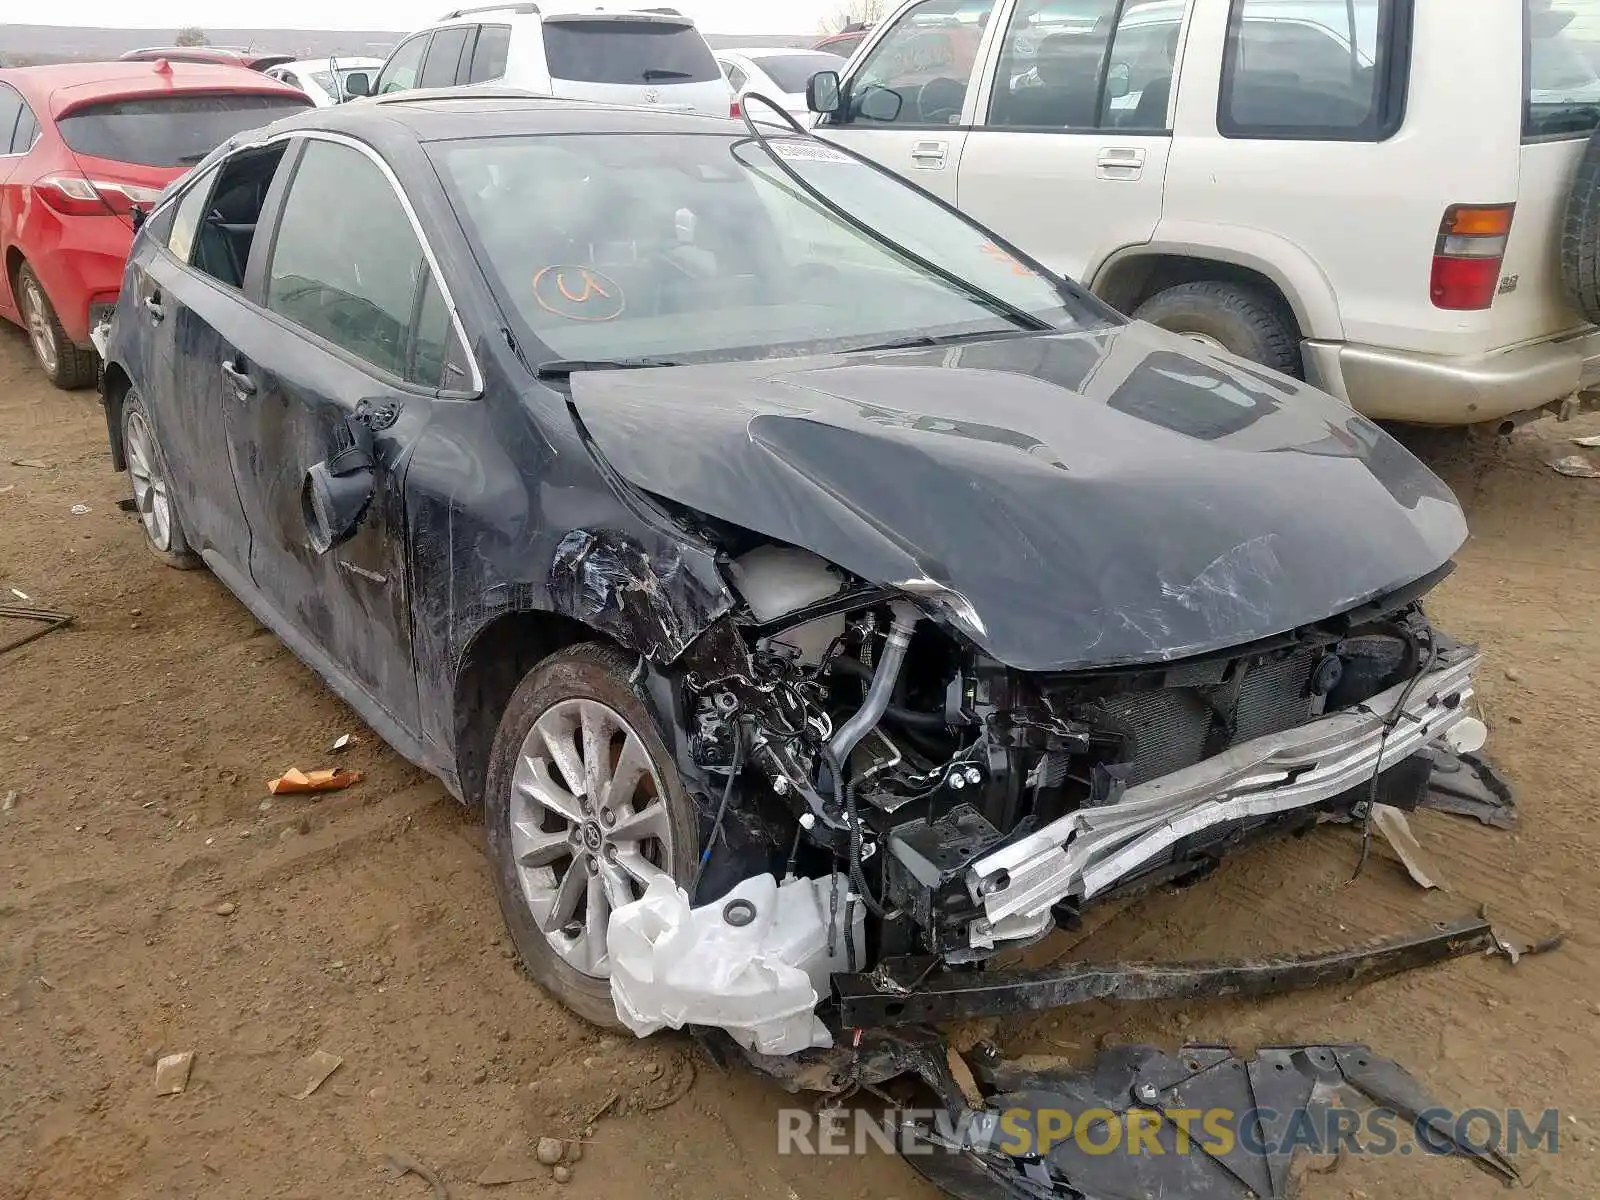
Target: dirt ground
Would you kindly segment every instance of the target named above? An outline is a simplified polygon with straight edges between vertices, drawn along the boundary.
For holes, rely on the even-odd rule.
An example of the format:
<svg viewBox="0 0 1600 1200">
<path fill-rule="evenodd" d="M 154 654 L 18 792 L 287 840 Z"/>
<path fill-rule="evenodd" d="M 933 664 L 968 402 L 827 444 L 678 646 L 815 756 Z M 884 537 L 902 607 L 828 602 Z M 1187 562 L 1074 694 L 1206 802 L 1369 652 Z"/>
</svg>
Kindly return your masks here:
<svg viewBox="0 0 1600 1200">
<path fill-rule="evenodd" d="M 428 1197 L 423 1178 L 386 1179 L 385 1154 L 408 1156 L 439 1173 L 457 1200 L 566 1194 L 621 1200 L 924 1198 L 934 1193 L 895 1157 L 805 1159 L 777 1154 L 778 1087 L 741 1072 L 719 1074 L 682 1039 L 626 1040 L 599 1034 L 557 1008 L 516 967 L 492 896 L 477 819 L 381 744 L 206 572 L 173 573 L 145 553 L 134 519 L 117 509 L 127 485 L 109 470 L 101 408 L 92 393 L 60 394 L 42 382 L 18 333 L 0 328 L 0 603 L 15 589 L 77 616 L 73 626 L 0 658 L 0 794 L 17 793 L 0 824 L 0 1199 L 85 1197 Z M 1349 942 L 1484 906 L 1531 931 L 1566 929 L 1566 947 L 1518 965 L 1476 958 L 1375 985 L 1258 1002 L 1094 1006 L 1008 1023 L 997 1032 L 1009 1049 L 1083 1057 L 1108 1042 L 1361 1040 L 1411 1066 L 1446 1103 L 1562 1110 L 1561 1152 L 1528 1162 L 1537 1196 L 1590 1197 L 1600 1173 L 1600 884 L 1597 589 L 1600 584 L 1600 483 L 1559 477 L 1544 466 L 1600 421 L 1544 422 L 1501 444 L 1436 451 L 1431 458 L 1468 506 L 1474 535 L 1433 606 L 1434 617 L 1493 655 L 1479 688 L 1493 750 L 1519 790 L 1523 822 L 1514 834 L 1431 813 L 1415 822 L 1451 892 L 1422 894 L 1383 851 L 1351 885 L 1359 839 L 1340 828 L 1250 851 L 1193 890 L 1163 893 L 1101 916 L 1077 948 L 1085 957 L 1214 955 Z M 1476 1200 L 1500 1189 L 1466 1163 L 1415 1158 L 1352 1161 L 1307 1181 L 1309 1200 L 1395 1196 Z M 528 1132 L 576 1138 L 613 1093 L 624 1107 L 595 1122 L 568 1185 L 547 1178 L 490 1189 L 474 1182 L 501 1145 Z M 268 801 L 264 782 L 288 767 L 334 766 L 329 743 L 348 731 L 362 740 L 337 762 L 363 770 L 365 781 L 336 797 Z M 184 1094 L 156 1095 L 155 1056 L 188 1049 L 197 1056 Z M 294 1100 L 302 1059 L 321 1048 L 344 1063 L 313 1096 Z"/>
</svg>

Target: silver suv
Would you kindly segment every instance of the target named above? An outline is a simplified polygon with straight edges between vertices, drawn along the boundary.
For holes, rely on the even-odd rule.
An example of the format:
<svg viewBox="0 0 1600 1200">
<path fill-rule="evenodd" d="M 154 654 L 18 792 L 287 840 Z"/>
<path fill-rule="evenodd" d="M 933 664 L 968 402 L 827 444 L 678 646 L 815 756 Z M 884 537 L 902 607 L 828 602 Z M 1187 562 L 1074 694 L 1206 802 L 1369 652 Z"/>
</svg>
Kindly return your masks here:
<svg viewBox="0 0 1600 1200">
<path fill-rule="evenodd" d="M 370 92 L 377 95 L 417 88 L 438 88 L 495 83 L 543 95 L 633 105 L 658 105 L 676 110 L 730 116 L 734 97 L 706 42 L 690 18 L 670 8 L 631 9 L 569 8 L 523 2 L 457 9 L 399 43 L 381 70 Z"/>
</svg>

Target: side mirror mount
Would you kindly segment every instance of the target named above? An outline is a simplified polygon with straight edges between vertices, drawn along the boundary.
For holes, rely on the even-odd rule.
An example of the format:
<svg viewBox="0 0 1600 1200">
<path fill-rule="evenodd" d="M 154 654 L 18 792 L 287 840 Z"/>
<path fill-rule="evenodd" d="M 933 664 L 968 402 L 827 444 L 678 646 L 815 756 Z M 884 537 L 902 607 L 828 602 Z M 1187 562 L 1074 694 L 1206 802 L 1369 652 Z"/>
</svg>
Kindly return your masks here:
<svg viewBox="0 0 1600 1200">
<path fill-rule="evenodd" d="M 841 107 L 842 97 L 842 86 L 839 74 L 831 69 L 815 73 L 807 82 L 806 93 L 807 106 L 810 111 L 819 114 L 826 115 L 838 112 Z"/>
<path fill-rule="evenodd" d="M 347 541 L 355 534 L 373 498 L 375 487 L 375 464 L 371 453 L 369 436 L 335 455 L 310 467 L 302 485 L 301 508 L 311 550 L 320 555 Z"/>
<path fill-rule="evenodd" d="M 371 92 L 371 82 L 369 74 L 365 72 L 353 72 L 345 77 L 343 85 L 344 99 L 351 99 L 369 96 Z"/>
<path fill-rule="evenodd" d="M 1125 63 L 1119 63 L 1111 66 L 1107 76 L 1107 91 L 1111 98 L 1119 99 L 1128 96 L 1131 92 L 1131 67 Z"/>
</svg>

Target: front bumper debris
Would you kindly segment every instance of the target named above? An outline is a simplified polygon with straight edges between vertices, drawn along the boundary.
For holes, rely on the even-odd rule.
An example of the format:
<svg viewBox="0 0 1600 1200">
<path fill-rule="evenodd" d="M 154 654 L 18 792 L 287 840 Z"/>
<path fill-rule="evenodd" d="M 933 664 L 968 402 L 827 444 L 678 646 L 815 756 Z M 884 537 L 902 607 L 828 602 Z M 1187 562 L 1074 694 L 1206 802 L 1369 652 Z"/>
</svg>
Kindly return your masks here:
<svg viewBox="0 0 1600 1200">
<path fill-rule="evenodd" d="M 1115 886 L 1185 838 L 1228 823 L 1313 808 L 1347 792 L 1425 748 L 1442 742 L 1454 727 L 1469 717 L 1473 673 L 1481 660 L 1480 654 L 1464 650 L 1459 658 L 1379 694 L 1362 705 L 1283 732 L 1253 739 L 1197 764 L 1128 789 L 1115 804 L 1076 811 L 976 861 L 968 871 L 967 887 L 993 930 L 1035 924 L 1066 898 L 1088 899 Z"/>
<path fill-rule="evenodd" d="M 1437 1157 L 1462 1157 L 1509 1185 L 1521 1180 L 1517 1168 L 1501 1148 L 1499 1136 L 1469 1144 L 1470 1133 L 1403 1068 L 1359 1045 L 1304 1045 L 1261 1048 L 1252 1059 L 1219 1046 L 1189 1045 L 1171 1056 L 1149 1046 L 1112 1047 L 1087 1070 L 1054 1065 L 1041 1069 L 982 1053 L 972 1064 L 982 1091 L 982 1108 L 951 1121 L 903 1120 L 899 1127 L 899 1148 L 913 1167 L 948 1195 L 964 1200 L 1080 1200 L 1084 1198 L 1180 1196 L 1187 1200 L 1284 1200 L 1295 1195 L 1304 1155 L 1331 1156 L 1368 1141 L 1381 1113 L 1400 1153 L 1425 1152 Z"/>
<path fill-rule="evenodd" d="M 1167 1000 L 1229 996 L 1262 996 L 1321 986 L 1369 981 L 1444 961 L 1496 950 L 1500 944 L 1489 921 L 1479 916 L 1436 924 L 1428 929 L 1360 947 L 1267 958 L 1220 961 L 1103 964 L 1067 963 L 1036 969 L 961 971 L 938 970 L 935 959 L 889 959 L 870 972 L 834 975 L 833 983 L 844 1028 L 868 1028 L 1014 1015 L 1098 1000 Z"/>
</svg>

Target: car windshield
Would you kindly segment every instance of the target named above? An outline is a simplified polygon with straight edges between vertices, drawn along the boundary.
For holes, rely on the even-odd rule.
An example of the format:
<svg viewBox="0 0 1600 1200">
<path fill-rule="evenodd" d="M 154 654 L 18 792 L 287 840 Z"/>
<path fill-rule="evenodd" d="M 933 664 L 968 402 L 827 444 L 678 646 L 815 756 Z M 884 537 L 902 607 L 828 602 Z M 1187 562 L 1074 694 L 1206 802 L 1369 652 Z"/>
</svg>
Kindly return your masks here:
<svg viewBox="0 0 1600 1200">
<path fill-rule="evenodd" d="M 752 60 L 784 93 L 798 94 L 804 93 L 812 76 L 823 70 L 839 70 L 845 61 L 837 55 L 819 52 L 764 56 Z"/>
<path fill-rule="evenodd" d="M 232 135 L 305 110 L 309 100 L 297 95 L 236 93 L 209 95 L 188 93 L 90 104 L 73 110 L 56 122 L 62 137 L 74 154 L 162 168 L 192 166 Z"/>
<path fill-rule="evenodd" d="M 1600 122 L 1600 0 L 1526 0 L 1527 58 L 1525 133 L 1531 137 L 1588 135 Z"/>
<path fill-rule="evenodd" d="M 548 70 L 552 78 L 568 81 L 613 84 L 674 84 L 712 81 L 721 74 L 705 39 L 693 26 L 672 21 L 603 18 L 586 20 L 546 20 L 543 29 Z"/>
<path fill-rule="evenodd" d="M 893 176 L 815 140 L 777 137 L 770 144 L 789 166 L 846 212 L 971 286 L 945 279 L 829 211 L 791 181 L 756 140 L 736 135 L 574 135 L 477 139 L 436 143 L 429 148 L 506 306 L 557 359 L 702 361 L 815 353 L 918 340 L 1003 335 L 1026 329 L 1072 329 L 1105 319 L 1068 286 L 1006 252 L 981 228 Z"/>
</svg>

